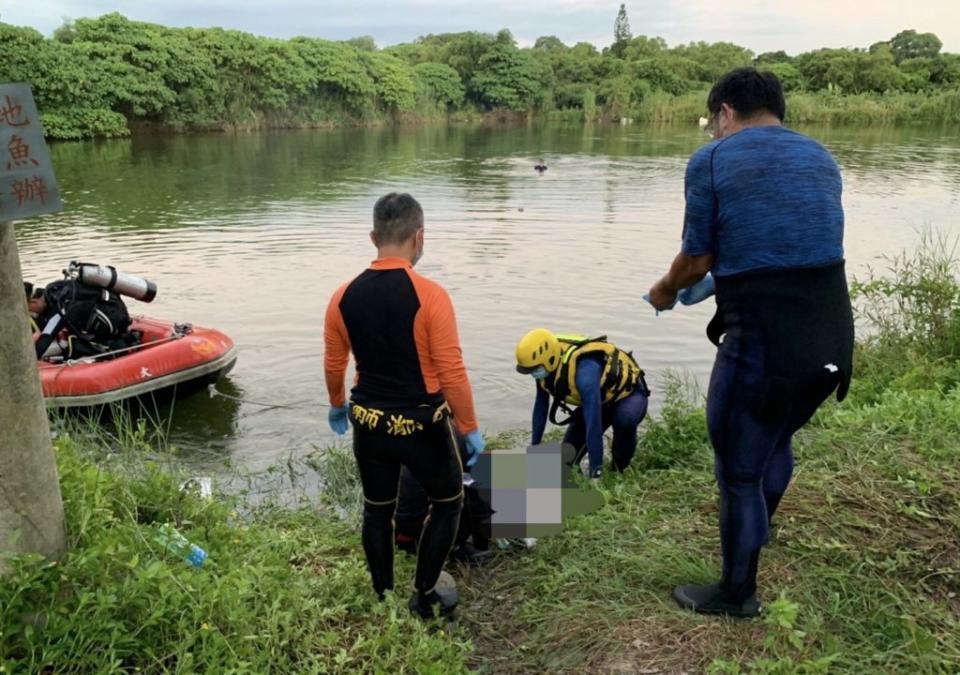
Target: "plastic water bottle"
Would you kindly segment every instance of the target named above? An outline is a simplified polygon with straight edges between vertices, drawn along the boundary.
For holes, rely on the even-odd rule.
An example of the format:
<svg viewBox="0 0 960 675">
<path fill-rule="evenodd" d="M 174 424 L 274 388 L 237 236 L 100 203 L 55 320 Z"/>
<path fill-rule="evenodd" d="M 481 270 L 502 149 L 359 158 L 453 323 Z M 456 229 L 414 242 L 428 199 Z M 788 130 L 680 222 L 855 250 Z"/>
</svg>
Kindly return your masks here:
<svg viewBox="0 0 960 675">
<path fill-rule="evenodd" d="M 192 567 L 202 567 L 207 557 L 207 553 L 201 548 L 191 543 L 175 528 L 168 523 L 159 528 L 154 540 L 159 545 L 181 558 Z"/>
</svg>

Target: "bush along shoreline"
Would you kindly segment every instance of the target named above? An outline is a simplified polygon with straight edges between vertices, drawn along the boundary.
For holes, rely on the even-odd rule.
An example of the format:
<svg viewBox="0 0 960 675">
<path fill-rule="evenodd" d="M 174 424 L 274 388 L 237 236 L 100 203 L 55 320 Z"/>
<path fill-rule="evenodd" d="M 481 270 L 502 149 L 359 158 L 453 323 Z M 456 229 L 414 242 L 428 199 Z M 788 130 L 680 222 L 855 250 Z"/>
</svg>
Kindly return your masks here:
<svg viewBox="0 0 960 675">
<path fill-rule="evenodd" d="M 340 126 L 554 117 L 578 121 L 618 121 L 624 118 L 646 121 L 695 123 L 705 112 L 706 91 L 722 73 L 747 64 L 775 73 L 782 81 L 794 111 L 790 121 L 847 124 L 960 123 L 960 54 L 943 53 L 936 35 L 906 30 L 866 48 L 820 49 L 793 56 L 781 51 L 758 54 L 729 42 L 668 45 L 661 37 L 633 36 L 623 6 L 609 46 L 600 49 L 586 41 L 569 46 L 554 36 L 542 36 L 530 47 L 521 48 L 507 28 L 494 34 L 471 31 L 423 36 L 412 42 L 379 48 L 369 36 L 338 42 L 310 37 L 274 39 L 222 28 L 175 28 L 130 20 L 118 13 L 66 22 L 48 38 L 31 28 L 0 23 L 0 82 L 30 82 L 49 138 L 60 140 L 124 136 L 132 133 Z"/>
<path fill-rule="evenodd" d="M 356 524 L 358 486 L 349 451 L 331 447 L 310 464 L 328 478 L 328 493 L 294 507 L 263 504 L 255 508 L 219 494 L 213 501 L 181 488 L 181 477 L 147 452 L 141 428 L 105 463 L 103 441 L 76 430 L 58 437 L 56 446 L 70 539 L 69 552 L 57 563 L 26 557 L 17 560 L 12 575 L 0 581 L 0 672 L 197 672 L 358 673 L 663 672 L 774 673 L 953 672 L 960 661 L 960 348 L 960 287 L 954 246 L 929 238 L 916 254 L 890 260 L 890 273 L 853 282 L 862 325 L 854 383 L 847 401 L 827 404 L 797 437 L 798 472 L 772 528 L 772 543 L 764 551 L 761 585 L 765 614 L 755 621 L 724 620 L 684 613 L 673 604 L 669 591 L 679 581 L 714 579 L 719 563 L 716 500 L 702 401 L 676 382 L 667 385 L 661 415 L 644 423 L 636 462 L 624 476 L 605 476 L 599 488 L 607 504 L 595 513 L 567 520 L 563 534 L 542 539 L 534 550 L 502 555 L 484 569 L 451 568 L 461 588 L 460 618 L 452 624 L 422 623 L 408 615 L 405 588 L 378 604 L 369 586 Z M 156 535 L 167 524 L 209 554 L 202 567 L 192 566 Z M 490 439 L 492 448 L 523 444 L 525 432 Z M 410 559 L 400 555 L 396 577 L 402 582 L 413 573 Z"/>
</svg>

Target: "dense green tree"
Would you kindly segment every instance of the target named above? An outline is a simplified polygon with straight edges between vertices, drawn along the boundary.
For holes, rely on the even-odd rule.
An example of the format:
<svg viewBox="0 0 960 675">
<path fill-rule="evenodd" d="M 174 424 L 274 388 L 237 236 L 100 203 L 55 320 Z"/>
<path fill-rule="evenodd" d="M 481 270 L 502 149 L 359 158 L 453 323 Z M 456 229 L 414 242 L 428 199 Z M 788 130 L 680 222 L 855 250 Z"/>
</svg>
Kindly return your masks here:
<svg viewBox="0 0 960 675">
<path fill-rule="evenodd" d="M 532 49 L 551 51 L 559 50 L 561 51 L 569 48 L 556 36 L 542 36 L 537 38 Z"/>
<path fill-rule="evenodd" d="M 375 86 L 375 94 L 374 105 L 383 107 L 393 112 L 408 111 L 414 107 L 417 91 L 417 87 L 411 68 L 398 59 L 391 55 L 378 52 L 364 54 L 364 59 Z"/>
<path fill-rule="evenodd" d="M 456 70 L 465 84 L 471 81 L 481 59 L 496 43 L 496 38 L 488 33 L 471 32 L 430 35 L 418 39 L 416 43 L 426 49 L 418 50 L 419 62 L 432 62 L 445 63 Z"/>
<path fill-rule="evenodd" d="M 553 51 L 549 52 L 553 58 L 552 64 L 555 77 L 558 83 L 569 84 L 586 84 L 595 83 L 599 78 L 600 69 L 603 58 L 591 43 L 580 43 L 565 51 Z"/>
<path fill-rule="evenodd" d="M 619 58 L 623 58 L 627 45 L 631 42 L 632 36 L 629 21 L 626 10 L 625 4 L 621 3 L 614 25 L 614 39 L 610 50 L 613 55 Z"/>
<path fill-rule="evenodd" d="M 630 61 L 657 56 L 667 50 L 667 43 L 663 38 L 657 37 L 651 38 L 643 35 L 632 38 L 626 45 L 623 50 L 623 56 L 626 60 Z"/>
<path fill-rule="evenodd" d="M 960 55 L 950 54 L 940 54 L 933 58 L 923 57 L 908 59 L 898 65 L 904 77 L 904 89 L 911 92 L 930 91 L 942 88 L 955 87 L 960 85 Z"/>
<path fill-rule="evenodd" d="M 348 39 L 345 43 L 361 51 L 372 52 L 377 50 L 377 46 L 375 40 L 372 36 L 367 35 L 365 36 L 360 36 Z"/>
<path fill-rule="evenodd" d="M 931 82 L 941 88 L 954 88 L 960 86 L 960 54 L 939 54 L 931 60 L 930 73 Z"/>
<path fill-rule="evenodd" d="M 902 31 L 892 38 L 889 43 L 894 58 L 897 63 L 913 58 L 930 58 L 938 55 L 942 46 L 941 40 L 934 33 L 919 33 L 915 30 L 910 29 Z"/>
<path fill-rule="evenodd" d="M 803 88 L 803 77 L 799 69 L 794 64 L 787 62 L 779 61 L 761 65 L 759 70 L 773 73 L 780 81 L 785 92 L 792 92 Z"/>
<path fill-rule="evenodd" d="M 673 55 L 683 58 L 699 66 L 698 78 L 702 81 L 709 83 L 714 81 L 727 72 L 738 67 L 753 65 L 753 54 L 750 50 L 728 42 L 707 43 L 701 41 L 678 46 L 670 50 Z"/>
<path fill-rule="evenodd" d="M 427 62 L 418 64 L 413 69 L 414 75 L 418 85 L 418 90 L 420 97 L 450 107 L 459 106 L 463 101 L 465 92 L 463 84 L 457 72 L 452 68 L 445 64 Z"/>
<path fill-rule="evenodd" d="M 652 89 L 676 95 L 689 91 L 692 87 L 690 80 L 679 74 L 677 70 L 697 70 L 697 65 L 686 60 L 665 55 L 636 61 L 630 64 L 630 74 L 634 79 L 646 81 Z M 699 75 L 696 79 L 700 79 Z"/>
<path fill-rule="evenodd" d="M 882 47 L 871 53 L 856 52 L 856 82 L 854 90 L 858 92 L 870 91 L 877 92 L 883 92 L 899 88 L 903 82 L 903 75 L 897 67 L 890 47 Z"/>
<path fill-rule="evenodd" d="M 509 29 L 504 28 L 499 31 L 498 32 L 495 37 L 495 42 L 498 44 L 516 47 L 516 42 L 512 33 Z"/>
<path fill-rule="evenodd" d="M 778 63 L 792 63 L 794 59 L 783 50 L 778 50 L 776 51 L 763 53 L 757 56 L 754 61 L 755 65 L 762 66 Z"/>
<path fill-rule="evenodd" d="M 800 55 L 797 59 L 797 66 L 809 87 L 813 89 L 834 89 L 846 93 L 883 92 L 900 87 L 903 83 L 903 75 L 896 65 L 889 47 L 875 49 L 873 53 L 863 50 L 835 49 L 825 49 Z"/>
<path fill-rule="evenodd" d="M 528 53 L 506 44 L 498 43 L 480 58 L 478 68 L 471 81 L 470 88 L 482 103 L 490 108 L 503 107 L 513 110 L 526 110 L 534 108 L 540 101 L 543 93 L 551 84 L 552 74 L 545 71 L 541 64 Z"/>
<path fill-rule="evenodd" d="M 348 48 L 341 44 L 310 38 L 294 38 L 291 42 L 311 76 L 310 93 L 315 96 L 339 99 L 352 111 L 362 111 L 375 94 L 376 86 L 373 76 L 356 49 Z"/>
<path fill-rule="evenodd" d="M 117 13 L 65 23 L 48 39 L 33 30 L 0 23 L 0 80 L 31 82 L 47 133 L 56 139 L 122 135 L 143 124 L 163 128 L 222 128 L 229 125 L 276 126 L 390 119 L 415 109 L 424 115 L 457 109 L 486 110 L 502 108 L 519 111 L 583 108 L 585 118 L 643 115 L 650 94 L 680 95 L 705 90 L 725 71 L 752 63 L 777 75 L 788 92 L 801 90 L 873 95 L 899 91 L 949 94 L 960 87 L 960 54 L 941 54 L 937 36 L 909 30 L 864 49 L 821 49 L 792 57 L 781 50 L 754 56 L 749 50 L 728 42 L 697 42 L 671 47 L 660 37 L 631 36 L 625 5 L 620 5 L 613 46 L 601 51 L 585 41 L 569 47 L 555 36 L 540 36 L 531 48 L 518 48 L 510 31 L 449 33 L 423 36 L 412 42 L 379 50 L 369 35 L 339 42 L 303 37 L 283 41 L 222 29 L 178 29 L 129 20 Z"/>
</svg>

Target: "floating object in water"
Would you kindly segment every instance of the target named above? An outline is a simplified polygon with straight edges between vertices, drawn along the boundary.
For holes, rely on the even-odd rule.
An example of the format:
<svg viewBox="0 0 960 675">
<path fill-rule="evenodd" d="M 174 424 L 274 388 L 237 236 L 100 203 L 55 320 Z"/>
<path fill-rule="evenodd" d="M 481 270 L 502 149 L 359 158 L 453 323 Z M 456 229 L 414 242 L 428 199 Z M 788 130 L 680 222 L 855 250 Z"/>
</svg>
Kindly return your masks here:
<svg viewBox="0 0 960 675">
<path fill-rule="evenodd" d="M 548 168 L 544 161 L 540 160 L 537 164 L 534 165 L 534 170 L 541 174 L 547 170 Z"/>
<path fill-rule="evenodd" d="M 698 122 L 699 126 L 700 129 L 706 128 L 709 123 L 709 122 L 708 118 L 702 117 L 700 117 Z"/>
<path fill-rule="evenodd" d="M 181 324 L 145 317 L 136 317 L 130 327 L 131 332 L 139 332 L 142 336 L 139 344 L 98 355 L 54 363 L 39 360 L 38 368 L 47 405 L 56 408 L 79 408 L 95 406 L 144 397 L 184 397 L 203 389 L 229 372 L 237 360 L 237 348 L 229 337 L 217 330 Z"/>
</svg>

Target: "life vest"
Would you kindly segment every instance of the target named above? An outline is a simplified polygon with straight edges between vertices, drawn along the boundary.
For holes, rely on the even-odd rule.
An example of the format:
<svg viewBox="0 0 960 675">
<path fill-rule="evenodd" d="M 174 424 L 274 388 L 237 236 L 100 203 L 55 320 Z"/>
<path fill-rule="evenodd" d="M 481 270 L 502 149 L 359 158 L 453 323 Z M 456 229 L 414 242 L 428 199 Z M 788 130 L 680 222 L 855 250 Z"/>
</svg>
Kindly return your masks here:
<svg viewBox="0 0 960 675">
<path fill-rule="evenodd" d="M 554 398 L 550 413 L 550 421 L 558 426 L 570 423 L 571 407 L 582 405 L 582 399 L 576 385 L 576 373 L 579 359 L 586 355 L 602 357 L 603 364 L 600 387 L 602 405 L 618 401 L 638 390 L 649 396 L 643 372 L 630 352 L 624 352 L 606 340 L 606 335 L 593 338 L 577 335 L 555 335 L 563 348 L 559 367 L 544 379 L 538 381 L 539 386 Z M 558 422 L 557 412 L 562 407 L 569 417 Z"/>
</svg>

